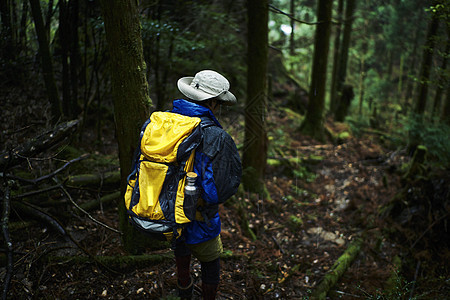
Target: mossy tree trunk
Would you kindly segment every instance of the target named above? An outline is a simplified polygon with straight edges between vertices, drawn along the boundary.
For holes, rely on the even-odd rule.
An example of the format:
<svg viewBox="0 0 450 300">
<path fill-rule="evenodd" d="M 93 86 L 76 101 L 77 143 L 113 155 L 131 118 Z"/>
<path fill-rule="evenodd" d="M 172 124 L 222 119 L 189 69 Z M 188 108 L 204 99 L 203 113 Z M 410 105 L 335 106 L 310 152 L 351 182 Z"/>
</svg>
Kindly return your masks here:
<svg viewBox="0 0 450 300">
<path fill-rule="evenodd" d="M 141 28 L 138 11 L 137 1 L 129 0 L 101 0 L 100 3 L 105 26 L 112 82 L 112 90 L 116 131 L 118 141 L 121 176 L 121 195 L 123 196 L 126 190 L 126 178 L 130 171 L 133 155 L 139 139 L 139 132 L 143 123 L 149 116 L 149 108 L 151 104 L 146 77 L 146 65 L 144 61 L 141 34 Z M 128 224 L 124 203 L 122 196 L 119 205 L 120 228 L 123 233 L 123 241 L 125 249 L 134 253 L 142 249 L 141 235 Z"/>
<path fill-rule="evenodd" d="M 327 70 L 327 66 L 329 46 L 331 23 L 332 1 L 324 0 L 319 0 L 317 8 L 317 18 L 319 23 L 317 27 L 315 35 L 314 50 L 311 85 L 309 92 L 309 101 L 305 118 L 300 128 L 301 132 L 323 142 L 325 134 L 323 123 L 324 115 L 323 116 L 324 109 L 325 91 Z"/>
<path fill-rule="evenodd" d="M 248 64 L 247 81 L 247 98 L 245 106 L 245 135 L 243 155 L 243 166 L 244 168 L 243 181 L 244 186 L 249 192 L 264 193 L 264 183 L 263 179 L 266 165 L 267 151 L 267 134 L 264 121 L 266 112 L 267 98 L 267 72 L 268 50 L 268 0 L 247 0 L 248 18 L 248 53 L 247 60 Z"/>
</svg>

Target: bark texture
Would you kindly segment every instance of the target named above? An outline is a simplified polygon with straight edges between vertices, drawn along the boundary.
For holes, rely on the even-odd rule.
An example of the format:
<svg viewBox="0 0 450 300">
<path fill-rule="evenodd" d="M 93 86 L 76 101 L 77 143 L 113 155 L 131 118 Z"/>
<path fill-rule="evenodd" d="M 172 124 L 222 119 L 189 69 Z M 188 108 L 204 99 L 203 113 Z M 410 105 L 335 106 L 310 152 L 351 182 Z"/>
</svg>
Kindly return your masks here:
<svg viewBox="0 0 450 300">
<path fill-rule="evenodd" d="M 248 0 L 248 51 L 247 98 L 245 108 L 245 136 L 243 156 L 243 165 L 244 169 L 243 180 L 244 185 L 247 190 L 260 193 L 264 190 L 263 178 L 266 166 L 267 150 L 267 134 L 264 120 L 266 112 L 267 96 L 268 27 L 268 0 Z"/>
<path fill-rule="evenodd" d="M 332 1 L 322 0 L 318 2 L 317 13 L 318 23 L 315 35 L 314 51 L 312 75 L 312 79 L 309 94 L 309 101 L 305 119 L 300 128 L 302 132 L 320 141 L 324 140 L 324 133 L 323 118 L 326 80 L 328 56 L 330 35 L 331 23 Z"/>
<path fill-rule="evenodd" d="M 138 142 L 140 128 L 145 120 L 149 117 L 149 108 L 151 104 L 146 77 L 146 65 L 144 61 L 141 34 L 141 28 L 138 11 L 137 1 L 127 0 L 101 0 L 100 4 L 105 25 L 112 82 L 112 90 L 116 131 L 118 141 L 121 176 L 121 192 L 123 196 L 126 189 L 126 178 L 131 169 L 132 158 Z M 125 210 L 124 201 L 119 201 L 120 228 L 123 233 L 123 240 L 125 248 L 131 252 L 139 251 L 136 242 L 140 239 L 137 232 L 129 225 Z"/>
</svg>

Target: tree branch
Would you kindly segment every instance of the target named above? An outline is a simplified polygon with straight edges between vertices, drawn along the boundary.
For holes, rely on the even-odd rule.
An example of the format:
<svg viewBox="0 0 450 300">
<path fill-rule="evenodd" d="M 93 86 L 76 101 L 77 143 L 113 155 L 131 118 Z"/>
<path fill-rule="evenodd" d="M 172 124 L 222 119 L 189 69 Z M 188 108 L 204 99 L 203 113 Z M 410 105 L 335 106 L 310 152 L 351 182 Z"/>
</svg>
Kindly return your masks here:
<svg viewBox="0 0 450 300">
<path fill-rule="evenodd" d="M 67 122 L 63 123 L 55 127 L 54 129 L 42 134 L 35 138 L 29 140 L 23 144 L 18 146 L 11 150 L 4 152 L 0 154 L 0 168 L 3 169 L 7 164 L 9 168 L 10 167 L 18 164 L 32 156 L 45 150 L 55 145 L 63 140 L 68 136 L 75 131 L 79 122 L 78 120 L 74 120 Z"/>
<path fill-rule="evenodd" d="M 286 16 L 295 21 L 302 24 L 311 25 L 318 25 L 323 23 L 327 21 L 309 22 L 308 22 L 297 19 L 293 16 L 292 15 L 285 12 L 274 6 L 269 4 L 269 10 L 275 13 L 281 14 Z M 340 22 L 332 21 L 333 24 L 340 24 Z"/>
<path fill-rule="evenodd" d="M 68 192 L 64 187 L 63 185 L 59 183 L 59 181 L 55 178 L 53 178 L 59 187 L 67 197 L 72 204 L 78 209 L 83 212 L 86 216 L 94 222 L 112 231 L 117 233 L 122 234 L 119 230 L 113 228 L 97 220 L 90 215 L 87 211 L 82 208 L 76 203 Z"/>
</svg>

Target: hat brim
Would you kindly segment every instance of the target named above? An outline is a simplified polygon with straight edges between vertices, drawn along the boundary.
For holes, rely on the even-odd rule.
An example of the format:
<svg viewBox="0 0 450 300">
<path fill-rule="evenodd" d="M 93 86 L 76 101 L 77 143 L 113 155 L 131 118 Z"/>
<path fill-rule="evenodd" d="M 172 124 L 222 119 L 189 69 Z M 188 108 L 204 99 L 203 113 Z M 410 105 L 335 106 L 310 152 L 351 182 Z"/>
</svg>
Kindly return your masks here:
<svg viewBox="0 0 450 300">
<path fill-rule="evenodd" d="M 216 97 L 220 100 L 224 102 L 228 105 L 232 105 L 237 102 L 236 97 L 229 91 L 225 91 L 221 93 L 216 95 L 210 94 L 194 88 L 190 86 L 191 83 L 194 77 L 183 77 L 178 80 L 177 85 L 180 92 L 190 99 L 198 101 L 204 101 Z"/>
</svg>

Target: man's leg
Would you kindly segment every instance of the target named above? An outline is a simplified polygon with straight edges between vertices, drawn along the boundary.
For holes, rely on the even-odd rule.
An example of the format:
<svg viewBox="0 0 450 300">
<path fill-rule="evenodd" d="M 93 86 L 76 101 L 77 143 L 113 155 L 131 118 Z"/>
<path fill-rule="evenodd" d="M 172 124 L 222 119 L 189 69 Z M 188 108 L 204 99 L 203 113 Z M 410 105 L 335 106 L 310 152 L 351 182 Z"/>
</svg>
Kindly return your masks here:
<svg viewBox="0 0 450 300">
<path fill-rule="evenodd" d="M 216 294 L 217 290 L 220 280 L 220 256 L 223 251 L 223 247 L 221 239 L 219 234 L 217 237 L 205 242 L 198 244 L 192 245 L 188 245 L 192 252 L 195 257 L 199 260 L 201 264 L 202 282 L 202 293 L 203 299 L 215 299 Z"/>
<path fill-rule="evenodd" d="M 218 286 L 220 279 L 220 257 L 214 260 L 209 262 L 201 262 L 202 280 L 202 294 L 203 298 L 208 300 L 215 299 L 216 294 Z"/>
<path fill-rule="evenodd" d="M 177 275 L 178 283 L 177 281 L 178 289 L 178 293 L 181 299 L 191 299 L 193 290 L 193 280 L 190 275 L 191 253 L 189 249 L 184 242 L 177 242 L 175 248 L 175 258 L 177 271 Z"/>
</svg>

